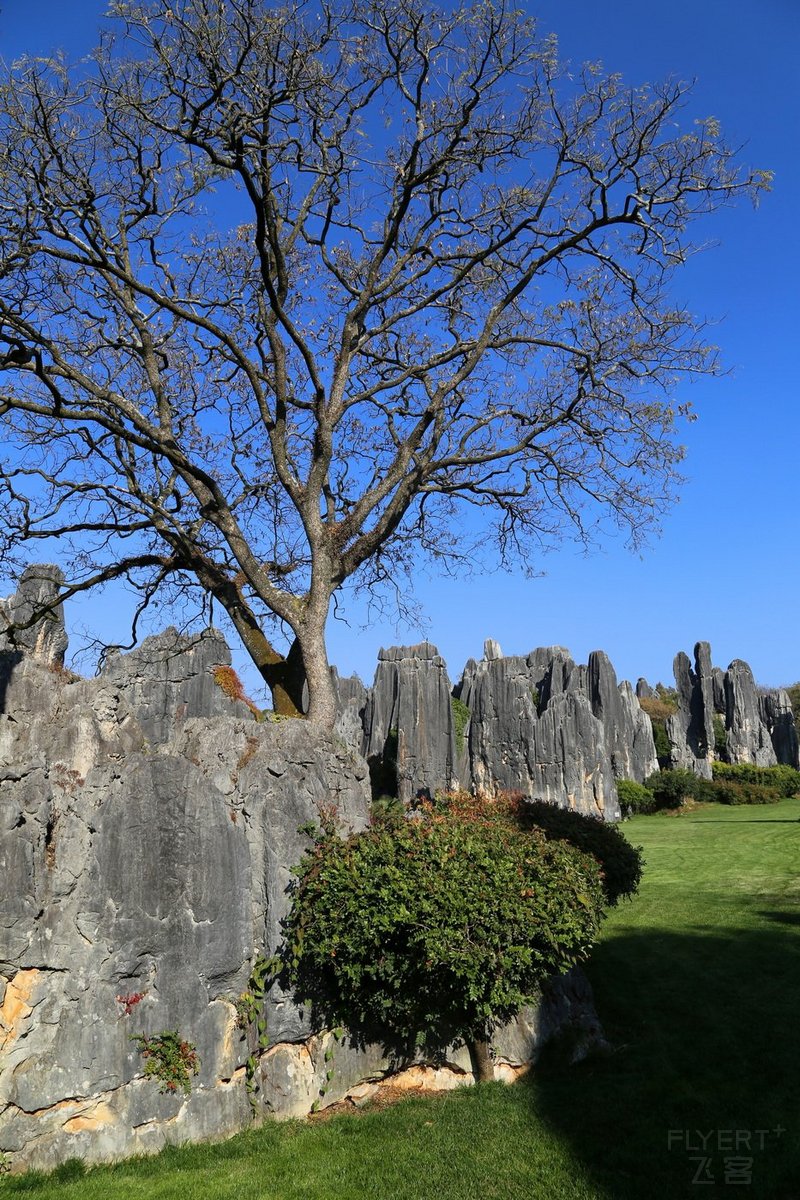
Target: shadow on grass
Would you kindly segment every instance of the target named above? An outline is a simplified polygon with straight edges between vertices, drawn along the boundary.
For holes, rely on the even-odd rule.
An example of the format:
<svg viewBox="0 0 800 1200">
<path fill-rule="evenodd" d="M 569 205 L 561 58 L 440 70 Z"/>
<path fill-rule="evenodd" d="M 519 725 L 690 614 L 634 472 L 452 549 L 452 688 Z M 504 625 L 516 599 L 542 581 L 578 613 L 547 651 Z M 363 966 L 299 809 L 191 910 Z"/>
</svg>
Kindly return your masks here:
<svg viewBox="0 0 800 1200">
<path fill-rule="evenodd" d="M 538 1114 L 569 1145 L 596 1182 L 598 1196 L 627 1200 L 740 1195 L 767 1200 L 800 1199 L 800 1031 L 796 1003 L 800 992 L 800 938 L 792 931 L 767 927 L 720 934 L 621 931 L 599 945 L 589 965 L 598 1011 L 614 1050 L 609 1055 L 566 1068 L 558 1048 L 549 1051 L 526 1084 Z M 795 913 L 769 912 L 766 917 L 795 925 Z"/>
</svg>

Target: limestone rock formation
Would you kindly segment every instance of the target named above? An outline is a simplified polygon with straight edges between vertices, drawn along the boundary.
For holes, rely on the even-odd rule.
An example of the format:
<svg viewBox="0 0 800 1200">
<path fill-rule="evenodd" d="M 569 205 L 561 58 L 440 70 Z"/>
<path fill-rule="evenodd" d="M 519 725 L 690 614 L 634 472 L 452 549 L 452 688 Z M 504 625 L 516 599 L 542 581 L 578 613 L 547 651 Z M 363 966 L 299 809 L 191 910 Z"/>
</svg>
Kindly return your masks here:
<svg viewBox="0 0 800 1200">
<path fill-rule="evenodd" d="M 68 640 L 64 624 L 63 607 L 58 601 L 59 591 L 64 582 L 64 575 L 56 565 L 36 564 L 25 569 L 19 580 L 16 592 L 11 597 L 0 599 L 0 652 L 17 650 L 33 656 L 45 663 L 58 666 L 62 665 L 68 645 Z"/>
<path fill-rule="evenodd" d="M 467 663 L 459 690 L 460 697 L 469 709 L 469 763 L 472 788 L 489 794 L 507 788 L 563 806 L 613 819 L 619 816 L 613 768 L 607 752 L 603 723 L 595 716 L 585 691 L 575 683 L 582 679 L 568 652 L 561 647 L 539 648 L 527 656 L 500 657 L 493 642 L 491 655 Z"/>
<path fill-rule="evenodd" d="M 517 789 L 530 794 L 530 743 L 532 731 L 537 718 L 540 697 L 527 659 L 519 656 L 502 657 L 493 652 L 491 657 L 484 657 L 481 661 L 469 660 L 466 664 L 459 690 L 460 699 L 469 710 L 468 742 L 471 783 L 476 790 L 490 794 L 503 789 Z"/>
<path fill-rule="evenodd" d="M 800 749 L 798 745 L 798 737 L 790 697 L 784 689 L 776 689 L 760 696 L 760 709 L 762 720 L 769 732 L 776 758 L 778 763 L 800 768 Z"/>
<path fill-rule="evenodd" d="M 604 652 L 595 651 L 590 654 L 587 669 L 587 690 L 592 712 L 603 725 L 605 746 L 610 759 L 612 772 L 616 779 L 629 779 L 641 782 L 658 768 L 651 724 L 635 697 L 629 682 L 618 685 L 613 666 Z"/>
<path fill-rule="evenodd" d="M 452 690 L 445 663 L 434 646 L 427 642 L 411 647 L 395 647 L 380 652 L 374 683 L 367 699 L 364 715 L 364 752 L 369 762 L 383 770 L 393 767 L 396 774 L 396 794 L 402 801 L 409 801 L 419 788 L 427 787 L 431 792 L 452 786 L 457 782 L 455 733 L 451 701 Z"/>
<path fill-rule="evenodd" d="M 588 698 L 581 693 L 567 692 L 555 697 L 532 727 L 529 751 L 529 770 L 530 784 L 526 791 L 530 796 L 608 820 L 617 820 L 620 815 L 613 770 L 606 748 L 602 722 L 594 716 Z"/>
<path fill-rule="evenodd" d="M 666 730 L 672 746 L 671 767 L 688 769 L 705 778 L 711 778 L 714 746 L 713 716 L 714 712 L 713 687 L 710 646 L 707 642 L 698 642 L 694 649 L 695 667 L 693 671 L 688 656 L 682 651 L 675 656 L 673 667 L 677 691 L 678 709 L 666 722 Z"/>
<path fill-rule="evenodd" d="M 126 654 L 117 653 L 106 657 L 100 678 L 120 692 L 136 715 L 147 741 L 152 746 L 166 743 L 186 719 L 198 716 L 237 716 L 252 720 L 253 712 L 244 701 L 236 697 L 238 681 L 231 670 L 231 653 L 222 634 L 211 628 L 195 636 L 181 635 L 173 626 L 161 633 L 145 639 L 140 646 Z"/>
<path fill-rule="evenodd" d="M 366 687 L 358 676 L 341 677 L 335 667 L 332 670 L 337 700 L 336 732 L 345 742 L 360 753 L 364 752 L 364 725 L 368 694 Z"/>
<path fill-rule="evenodd" d="M 762 719 L 759 694 L 750 668 L 746 662 L 737 659 L 731 663 L 725 675 L 727 747 L 728 758 L 731 763 L 753 763 L 759 766 L 775 766 L 777 759 L 769 730 Z"/>
<path fill-rule="evenodd" d="M 287 909 L 290 872 L 310 841 L 297 830 L 332 805 L 346 829 L 365 824 L 370 799 L 366 766 L 335 737 L 296 721 L 262 723 L 229 717 L 186 719 L 169 742 L 153 748 L 125 694 L 103 678 L 69 683 L 35 660 L 8 656 L 0 776 L 0 870 L 6 899 L 0 914 L 0 1143 L 16 1164 L 50 1166 L 72 1154 L 92 1160 L 157 1148 L 165 1142 L 225 1134 L 248 1124 L 250 1111 L 243 1076 L 247 1048 L 236 1028 L 235 998 L 246 989 L 254 953 L 275 950 Z M 202 1066 L 190 1097 L 161 1095 L 153 1082 L 143 1078 L 143 1059 L 130 1034 L 153 1035 L 174 1028 L 196 1046 Z M 311 1032 L 307 1013 L 274 988 L 267 1013 L 273 1040 L 307 1038 Z M 154 707 L 144 703 L 145 721 Z"/>
</svg>

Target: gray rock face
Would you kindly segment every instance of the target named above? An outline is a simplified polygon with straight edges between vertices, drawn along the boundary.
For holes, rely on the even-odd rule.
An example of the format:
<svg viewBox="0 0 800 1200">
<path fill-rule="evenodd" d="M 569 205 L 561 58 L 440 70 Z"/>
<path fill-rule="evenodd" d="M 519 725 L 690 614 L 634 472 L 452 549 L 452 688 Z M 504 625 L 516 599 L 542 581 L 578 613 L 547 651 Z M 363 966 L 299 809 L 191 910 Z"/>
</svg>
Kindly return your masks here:
<svg viewBox="0 0 800 1200">
<path fill-rule="evenodd" d="M 252 719 L 254 714 L 247 704 L 235 697 L 235 681 L 230 668 L 231 654 L 222 634 L 215 630 L 208 630 L 196 637 L 182 636 L 171 626 L 162 633 L 148 638 L 131 653 L 108 656 L 100 678 L 120 692 L 136 715 L 148 743 L 153 746 L 167 743 L 184 721 L 192 717 L 233 716 Z"/>
<path fill-rule="evenodd" d="M 605 653 L 596 650 L 590 654 L 588 665 L 588 696 L 593 713 L 603 725 L 606 751 L 609 755 L 613 774 L 616 779 L 629 779 L 641 782 L 658 768 L 657 760 L 650 721 L 637 702 L 629 682 L 618 685 L 613 667 Z"/>
<path fill-rule="evenodd" d="M 712 667 L 712 684 L 713 704 L 714 712 L 724 716 L 726 709 L 724 681 L 724 673 L 720 667 Z"/>
<path fill-rule="evenodd" d="M 594 715 L 587 695 L 573 686 L 578 670 L 563 647 L 534 650 L 528 657 L 493 657 L 467 663 L 460 689 L 460 697 L 470 710 L 469 733 L 470 775 L 473 789 L 491 794 L 501 790 L 519 790 L 528 795 L 592 814 L 602 813 L 610 820 L 619 816 L 613 770 L 606 746 L 603 725 Z"/>
<path fill-rule="evenodd" d="M 332 672 L 336 691 L 337 705 L 336 732 L 347 744 L 360 753 L 364 753 L 364 725 L 368 694 L 366 687 L 358 676 L 341 677 L 334 666 Z"/>
<path fill-rule="evenodd" d="M 51 665 L 62 666 L 68 645 L 68 640 L 64 624 L 63 607 L 57 602 L 60 589 L 64 582 L 63 572 L 56 565 L 38 564 L 27 567 L 20 578 L 16 592 L 9 598 L 0 598 L 0 652 L 21 651 Z M 42 616 L 30 623 L 42 611 Z"/>
<path fill-rule="evenodd" d="M 451 700 L 452 691 L 445 662 L 431 644 L 423 643 L 412 647 L 397 647 L 380 651 L 374 683 L 367 700 L 364 721 L 366 758 L 372 764 L 380 764 L 385 770 L 389 761 L 395 763 L 397 796 L 404 801 L 410 800 L 419 788 L 426 787 L 432 792 L 457 784 L 455 734 Z"/>
<path fill-rule="evenodd" d="M 769 732 L 776 758 L 778 763 L 788 765 L 798 769 L 800 765 L 800 753 L 798 745 L 798 738 L 790 698 L 784 689 L 777 689 L 760 696 L 760 709 L 762 720 Z"/>
<path fill-rule="evenodd" d="M 529 791 L 531 785 L 530 770 L 530 742 L 537 715 L 539 699 L 537 688 L 526 657 L 513 656 L 485 658 L 479 662 L 468 660 L 460 687 L 460 698 L 469 710 L 468 744 L 471 782 L 474 789 L 489 794 L 505 789 Z"/>
<path fill-rule="evenodd" d="M 678 710 L 666 721 L 666 730 L 672 746 L 671 767 L 688 769 L 705 778 L 711 778 L 714 744 L 713 715 L 714 711 L 710 648 L 708 642 L 698 642 L 695 647 L 695 668 L 693 672 L 688 656 L 681 651 L 675 656 L 673 667 L 678 699 Z"/>
<path fill-rule="evenodd" d="M 333 805 L 344 829 L 364 825 L 370 800 L 366 764 L 343 747 L 339 739 L 298 721 L 258 724 L 249 716 L 187 719 L 169 743 L 148 751 L 142 728 L 123 693 L 102 679 L 54 685 L 51 671 L 33 658 L 11 666 L 0 732 L 0 874 L 6 899 L 0 911 L 0 1141 L 18 1166 L 50 1166 L 73 1154 L 92 1160 L 158 1148 L 166 1142 L 221 1135 L 249 1124 L 250 1111 L 243 1078 L 247 1047 L 237 1031 L 234 1000 L 246 987 L 254 953 L 275 950 L 289 902 L 290 872 L 310 842 L 297 828 Z M 176 1028 L 199 1052 L 202 1069 L 189 1097 L 163 1095 L 143 1074 L 143 1059 L 130 1034 L 153 1035 Z M 291 998 L 273 991 L 267 1013 L 272 1039 L 309 1036 L 308 1020 Z"/>
<path fill-rule="evenodd" d="M 589 701 L 583 694 L 569 692 L 555 697 L 533 726 L 530 747 L 530 796 L 612 821 L 619 819 L 620 813 L 611 761 L 606 749 L 603 725 L 593 714 Z"/>
<path fill-rule="evenodd" d="M 759 694 L 749 665 L 741 660 L 733 660 L 725 675 L 727 750 L 729 761 L 733 763 L 754 763 L 760 766 L 776 765 L 777 760 L 769 730 L 762 719 Z"/>
</svg>

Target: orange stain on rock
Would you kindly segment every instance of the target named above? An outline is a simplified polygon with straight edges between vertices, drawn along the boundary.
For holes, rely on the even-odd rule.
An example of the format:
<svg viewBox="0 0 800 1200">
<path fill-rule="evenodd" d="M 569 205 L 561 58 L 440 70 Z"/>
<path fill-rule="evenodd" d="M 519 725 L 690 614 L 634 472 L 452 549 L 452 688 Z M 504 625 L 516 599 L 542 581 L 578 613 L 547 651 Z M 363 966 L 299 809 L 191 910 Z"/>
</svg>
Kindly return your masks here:
<svg viewBox="0 0 800 1200">
<path fill-rule="evenodd" d="M 34 1007 L 29 1003 L 40 974 L 38 968 L 19 971 L 8 983 L 0 1011 L 0 1049 L 6 1049 L 15 1041 L 22 1031 L 22 1026 Z"/>
</svg>

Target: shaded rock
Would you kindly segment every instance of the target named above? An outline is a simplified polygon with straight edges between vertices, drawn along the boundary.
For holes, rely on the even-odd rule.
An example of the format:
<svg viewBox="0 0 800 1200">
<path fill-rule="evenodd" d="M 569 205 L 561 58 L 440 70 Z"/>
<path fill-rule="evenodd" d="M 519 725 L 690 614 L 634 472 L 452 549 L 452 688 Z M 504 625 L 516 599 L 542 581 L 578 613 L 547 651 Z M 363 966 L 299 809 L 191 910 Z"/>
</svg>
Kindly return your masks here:
<svg viewBox="0 0 800 1200">
<path fill-rule="evenodd" d="M 637 681 L 635 692 L 637 699 L 652 699 L 656 694 L 645 678 L 641 677 Z"/>
<path fill-rule="evenodd" d="M 797 769 L 800 765 L 800 756 L 798 746 L 798 736 L 790 698 L 785 690 L 777 689 L 760 695 L 760 711 L 762 719 L 769 732 L 777 762 Z"/>
<path fill-rule="evenodd" d="M 613 667 L 605 652 L 595 651 L 590 654 L 588 665 L 588 696 L 593 714 L 603 724 L 605 748 L 610 758 L 614 778 L 630 779 L 641 782 L 658 768 L 651 722 L 638 703 L 628 682 L 618 686 Z"/>
<path fill-rule="evenodd" d="M 405 802 L 411 800 L 419 788 L 426 787 L 432 792 L 456 785 L 457 780 L 455 735 L 451 699 L 451 687 L 445 663 L 434 646 L 427 642 L 413 647 L 395 647 L 380 652 L 375 678 L 365 709 L 365 754 L 373 772 L 373 789 L 375 793 L 395 794 Z"/>
<path fill-rule="evenodd" d="M 714 712 L 724 716 L 726 711 L 726 705 L 724 681 L 724 673 L 720 667 L 712 667 L 712 686 L 713 704 Z"/>
<path fill-rule="evenodd" d="M 708 642 L 698 642 L 695 647 L 695 668 L 693 672 L 688 656 L 682 651 L 676 655 L 673 665 L 677 694 L 678 710 L 666 720 L 666 731 L 672 747 L 670 766 L 688 769 L 705 778 L 711 778 L 714 749 L 713 708 L 713 684 L 711 674 L 710 648 Z"/>
</svg>

